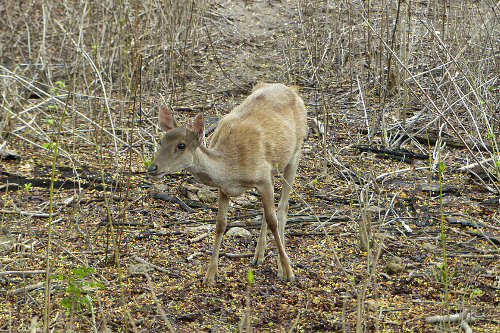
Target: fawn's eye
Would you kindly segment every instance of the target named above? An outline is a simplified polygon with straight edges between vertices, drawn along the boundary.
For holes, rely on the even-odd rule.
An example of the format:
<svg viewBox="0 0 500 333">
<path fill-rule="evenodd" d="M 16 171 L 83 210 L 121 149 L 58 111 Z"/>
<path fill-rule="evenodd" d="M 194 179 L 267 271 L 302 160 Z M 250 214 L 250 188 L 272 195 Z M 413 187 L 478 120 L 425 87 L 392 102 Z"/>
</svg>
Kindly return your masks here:
<svg viewBox="0 0 500 333">
<path fill-rule="evenodd" d="M 186 144 L 184 143 L 179 143 L 177 147 L 178 150 L 185 150 L 186 146 Z"/>
</svg>

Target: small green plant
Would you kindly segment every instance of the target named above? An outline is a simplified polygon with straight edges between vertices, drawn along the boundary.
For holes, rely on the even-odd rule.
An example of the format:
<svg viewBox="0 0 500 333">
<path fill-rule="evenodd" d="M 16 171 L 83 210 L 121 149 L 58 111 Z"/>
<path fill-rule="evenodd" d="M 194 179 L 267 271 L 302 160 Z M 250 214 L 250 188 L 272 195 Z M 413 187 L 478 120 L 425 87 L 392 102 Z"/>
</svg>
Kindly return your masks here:
<svg viewBox="0 0 500 333">
<path fill-rule="evenodd" d="M 62 88 L 61 89 L 66 87 L 66 84 L 62 81 L 57 81 L 54 83 L 60 87 L 58 88 Z"/>
<path fill-rule="evenodd" d="M 252 269 L 250 269 L 247 274 L 247 279 L 248 283 L 251 283 L 249 284 L 253 283 L 254 279 L 254 274 Z"/>
<path fill-rule="evenodd" d="M 65 291 L 70 295 L 65 297 L 61 302 L 61 305 L 68 310 L 71 310 L 74 305 L 74 310 L 79 312 L 90 306 L 90 299 L 93 295 L 87 292 L 86 288 L 96 288 L 94 287 L 104 288 L 104 285 L 95 281 L 87 281 L 85 278 L 95 271 L 92 267 L 82 266 L 75 269 L 71 269 L 68 274 L 58 273 L 50 276 L 51 279 L 56 279 L 68 282 Z"/>
<path fill-rule="evenodd" d="M 316 195 L 316 188 L 318 180 L 317 176 L 316 179 L 315 177 L 312 181 L 313 185 L 313 197 L 317 196 Z"/>
<path fill-rule="evenodd" d="M 54 123 L 54 120 L 49 118 L 42 118 L 41 120 L 46 122 L 51 125 L 55 124 Z M 47 108 L 49 108 L 48 106 Z"/>
<path fill-rule="evenodd" d="M 143 163 L 146 168 L 150 166 L 149 165 L 153 162 L 153 160 L 149 160 L 143 159 Z"/>
<path fill-rule="evenodd" d="M 436 266 L 433 271 L 433 276 L 434 274 L 435 279 L 438 283 L 442 283 L 445 284 L 449 283 L 457 276 L 457 272 L 455 272 L 451 271 L 447 265 L 443 262 L 443 263 L 436 264 Z"/>
<path fill-rule="evenodd" d="M 482 290 L 475 285 L 473 285 L 468 287 L 470 290 L 470 296 L 471 300 L 473 298 L 482 296 L 484 294 L 483 290 Z"/>
<path fill-rule="evenodd" d="M 46 110 L 50 111 L 51 110 L 57 110 L 58 108 L 58 106 L 56 105 L 50 105 L 46 107 Z M 41 119 L 44 120 L 46 119 Z"/>
<path fill-rule="evenodd" d="M 440 173 L 443 173 L 446 167 L 446 164 L 443 162 L 439 162 L 439 164 L 438 169 Z"/>
<path fill-rule="evenodd" d="M 28 192 L 31 187 L 32 184 L 30 183 L 25 183 L 24 186 L 27 192 Z"/>
<path fill-rule="evenodd" d="M 60 89 L 65 88 L 66 86 L 66 84 L 62 81 L 56 81 L 54 84 L 60 87 L 58 88 Z M 56 92 L 56 88 L 54 87 L 53 87 L 49 90 L 52 92 L 57 94 L 55 95 L 60 95 Z"/>
<path fill-rule="evenodd" d="M 44 148 L 52 149 L 54 147 L 55 143 L 52 141 L 48 142 L 46 142 L 41 146 Z"/>
</svg>

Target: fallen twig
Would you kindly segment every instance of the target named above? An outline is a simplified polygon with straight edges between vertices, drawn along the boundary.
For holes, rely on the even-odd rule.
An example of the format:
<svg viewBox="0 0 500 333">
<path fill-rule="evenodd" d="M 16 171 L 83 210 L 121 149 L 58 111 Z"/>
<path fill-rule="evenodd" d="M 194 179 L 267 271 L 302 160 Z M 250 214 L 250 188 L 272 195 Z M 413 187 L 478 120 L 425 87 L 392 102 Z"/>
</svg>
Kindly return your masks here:
<svg viewBox="0 0 500 333">
<path fill-rule="evenodd" d="M 0 213 L 5 214 L 16 214 L 26 216 L 36 217 L 47 218 L 49 217 L 49 214 L 45 213 L 34 212 L 22 211 L 14 211 L 4 210 L 0 210 Z M 59 211 L 55 212 L 52 213 L 52 216 L 55 216 L 59 214 L 60 213 L 60 209 Z"/>
<path fill-rule="evenodd" d="M 202 252 L 196 252 L 187 257 L 187 261 L 190 261 L 199 256 L 202 256 L 206 254 Z"/>
<path fill-rule="evenodd" d="M 230 258 L 242 258 L 253 257 L 254 255 L 254 253 L 243 253 L 239 254 L 235 253 L 231 253 L 219 252 L 219 257 L 224 256 Z M 204 253 L 212 255 L 212 251 L 208 251 L 208 250 Z"/>
<path fill-rule="evenodd" d="M 0 276 L 5 275 L 10 275 L 10 274 L 14 275 L 18 275 L 37 274 L 44 274 L 47 272 L 44 270 L 35 270 L 31 271 L 0 271 Z"/>
<path fill-rule="evenodd" d="M 133 259 L 138 262 L 143 264 L 148 265 L 153 268 L 164 273 L 170 274 L 171 273 L 167 270 L 161 267 L 150 263 L 143 259 L 138 257 L 139 256 L 134 256 Z"/>
<path fill-rule="evenodd" d="M 229 253 L 219 252 L 219 257 L 225 256 L 226 257 L 235 259 L 252 257 L 255 255 L 252 253 L 244 253 L 238 254 L 240 253 Z M 187 259 L 189 261 L 199 256 L 208 255 L 212 255 L 212 251 L 207 250 L 204 252 L 196 252 L 190 255 Z"/>
<path fill-rule="evenodd" d="M 208 237 L 210 233 L 207 232 L 189 240 L 188 243 L 195 243 L 200 241 Z"/>
<path fill-rule="evenodd" d="M 472 330 L 468 324 L 468 323 L 475 322 L 476 318 L 470 313 L 468 309 L 467 309 L 462 312 L 463 313 L 452 315 L 437 316 L 427 317 L 425 321 L 430 324 L 441 323 L 445 323 L 449 322 L 451 323 L 460 322 L 460 326 L 463 328 L 466 333 L 472 333 Z"/>
<path fill-rule="evenodd" d="M 37 289 L 43 288 L 45 284 L 45 282 L 42 282 L 35 284 L 12 290 L 7 292 L 6 295 L 9 296 L 17 294 L 31 291 Z M 64 284 L 51 284 L 51 288 L 58 288 Z"/>
<path fill-rule="evenodd" d="M 154 290 L 154 286 L 151 278 L 147 272 L 142 272 L 137 274 L 141 274 L 146 277 L 148 285 L 149 288 L 153 299 L 157 307 L 157 309 L 162 318 L 171 332 L 175 332 L 175 331 L 168 318 L 160 303 L 157 298 L 156 294 Z M 139 258 L 134 257 L 136 258 L 133 259 L 138 259 L 142 260 Z"/>
<path fill-rule="evenodd" d="M 179 204 L 180 208 L 190 213 L 194 213 L 195 211 L 190 207 L 181 199 L 176 196 L 173 196 L 162 193 L 157 192 L 153 194 L 154 199 L 159 199 Z"/>
</svg>

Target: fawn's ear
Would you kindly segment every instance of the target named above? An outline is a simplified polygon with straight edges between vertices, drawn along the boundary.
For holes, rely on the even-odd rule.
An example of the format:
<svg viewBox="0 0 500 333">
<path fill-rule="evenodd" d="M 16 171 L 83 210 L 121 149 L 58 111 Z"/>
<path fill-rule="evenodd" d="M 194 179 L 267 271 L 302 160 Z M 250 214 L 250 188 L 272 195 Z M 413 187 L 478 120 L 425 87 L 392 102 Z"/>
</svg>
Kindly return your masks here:
<svg viewBox="0 0 500 333">
<path fill-rule="evenodd" d="M 201 114 L 198 114 L 194 122 L 194 132 L 196 136 L 199 140 L 203 140 L 204 138 L 204 117 L 203 113 L 199 113 Z"/>
<path fill-rule="evenodd" d="M 174 117 L 173 113 L 165 106 L 163 105 L 159 107 L 159 125 L 161 129 L 165 132 L 167 132 L 181 125 L 179 125 L 179 124 Z"/>
</svg>

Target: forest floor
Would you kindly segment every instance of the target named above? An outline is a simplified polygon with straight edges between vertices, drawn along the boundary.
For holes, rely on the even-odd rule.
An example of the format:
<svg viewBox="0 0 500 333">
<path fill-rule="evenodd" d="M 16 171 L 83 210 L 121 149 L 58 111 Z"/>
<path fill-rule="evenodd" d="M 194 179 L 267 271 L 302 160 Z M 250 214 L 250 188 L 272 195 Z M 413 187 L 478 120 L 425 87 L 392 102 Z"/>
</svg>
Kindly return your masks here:
<svg viewBox="0 0 500 333">
<path fill-rule="evenodd" d="M 458 171 L 464 164 L 464 149 L 447 145 L 440 153 L 447 166 L 441 177 L 429 168 L 435 162 L 435 146 L 407 141 L 403 148 L 425 155 L 398 160 L 395 156 L 352 147 L 365 142 L 358 126 L 364 119 L 363 112 L 351 98 L 352 82 L 335 82 L 326 88 L 331 117 L 327 128 L 326 157 L 321 136 L 310 132 L 305 142 L 290 203 L 285 242 L 297 282 L 285 283 L 277 279 L 276 249 L 270 236 L 265 263 L 252 267 L 250 256 L 254 250 L 262 218 L 258 192 L 252 191 L 231 200 L 229 227 L 239 226 L 251 231 L 251 237 L 224 236 L 216 283 L 212 286 L 202 285 L 213 245 L 217 204 L 199 204 L 197 193 L 203 186 L 187 173 L 177 173 L 160 180 L 147 176 L 142 161 L 133 161 L 131 176 L 123 177 L 113 197 L 105 198 L 98 169 L 84 165 L 77 170 L 82 180 L 90 185 L 78 193 L 71 187 L 75 171 L 59 159 L 56 167 L 57 179 L 51 235 L 52 271 L 66 277 L 65 282 L 84 288 L 95 297 L 91 308 L 82 309 L 74 320 L 75 332 L 91 332 L 94 326 L 102 332 L 124 332 L 125 324 L 130 332 L 168 332 L 160 306 L 176 332 L 235 332 L 248 309 L 253 332 L 316 332 L 355 331 L 358 319 L 366 332 L 428 332 L 457 331 L 457 324 L 427 324 L 427 317 L 471 311 L 477 321 L 469 323 L 474 332 L 500 332 L 500 230 L 497 197 L 469 175 Z M 213 122 L 243 100 L 255 82 L 291 82 L 284 60 L 292 32 L 301 33 L 293 22 L 298 19 L 295 1 L 212 1 L 207 16 L 224 24 L 216 52 L 214 76 L 224 82 L 214 95 L 206 117 Z M 2 189 L 2 225 L 7 225 L 22 250 L 0 249 L 2 271 L 44 270 L 49 219 L 44 215 L 27 217 L 6 213 L 16 207 L 21 211 L 46 211 L 51 157 L 12 138 L 9 147 L 22 155 L 22 161 L 2 161 L 2 177 L 15 177 L 20 188 Z M 27 331 L 33 316 L 43 317 L 43 287 L 29 291 L 16 289 L 44 282 L 43 274 L 14 275 L 0 274 L 2 301 L 0 312 L 0 332 Z M 61 305 L 63 298 L 69 295 L 65 287 L 52 288 L 51 330 L 65 331 L 69 314 Z M 118 271 L 112 249 L 112 237 L 107 218 L 106 199 L 123 202 L 126 192 L 128 206 L 125 220 L 117 209 L 111 213 L 120 250 Z M 318 92 L 307 85 L 305 79 L 296 83 L 308 109 L 308 116 L 323 121 L 318 101 Z M 204 85 L 197 76 L 186 78 L 182 102 L 187 107 L 204 103 L 193 91 Z M 374 248 L 368 253 L 360 251 L 358 225 L 364 218 L 371 222 Z M 386 265 L 393 256 L 401 259 L 401 271 L 393 275 Z M 197 112 L 178 111 L 179 121 L 190 126 Z M 94 153 L 91 147 L 78 147 L 81 162 Z M 79 277 L 75 269 L 81 266 L 97 269 L 86 277 Z M 412 117 L 421 110 L 410 102 L 407 116 Z M 90 276 L 104 287 L 82 285 Z M 26 190 L 23 185 L 36 180 L 45 182 Z M 448 271 L 443 270 L 443 234 Z M 255 276 L 251 287 L 246 280 L 250 268 Z M 178 198 L 170 201 L 163 201 L 162 192 Z M 250 287 L 250 309 L 244 304 Z M 276 195 L 281 187 L 281 180 L 276 176 Z M 381 137 L 375 136 L 372 148 L 381 142 Z"/>
</svg>

